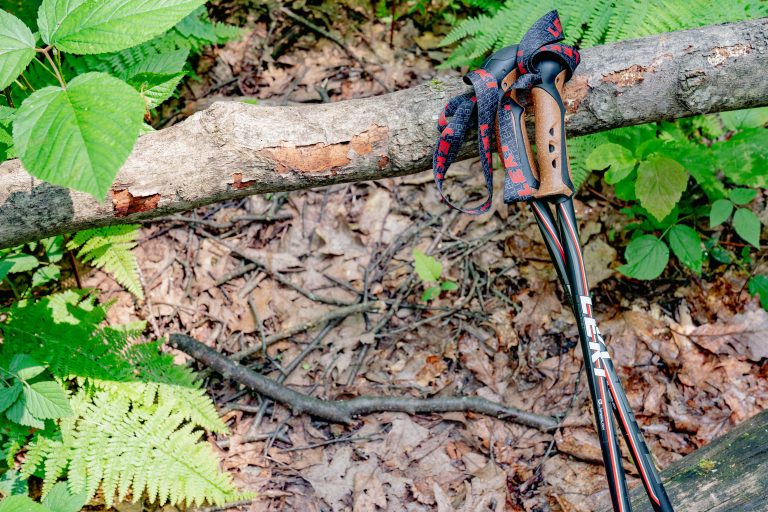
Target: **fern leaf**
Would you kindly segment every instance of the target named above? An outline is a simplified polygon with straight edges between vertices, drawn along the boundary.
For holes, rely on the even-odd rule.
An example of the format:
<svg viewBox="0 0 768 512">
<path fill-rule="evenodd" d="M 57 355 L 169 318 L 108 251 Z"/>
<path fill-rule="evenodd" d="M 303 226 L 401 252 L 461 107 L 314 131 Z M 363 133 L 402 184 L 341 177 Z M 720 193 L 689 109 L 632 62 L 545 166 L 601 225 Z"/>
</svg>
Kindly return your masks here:
<svg viewBox="0 0 768 512">
<path fill-rule="evenodd" d="M 76 233 L 67 245 L 70 250 L 79 249 L 78 255 L 83 261 L 107 272 L 121 285 L 140 299 L 144 298 L 138 265 L 135 254 L 131 251 L 135 248 L 139 225 L 120 225 L 87 230 Z"/>
</svg>

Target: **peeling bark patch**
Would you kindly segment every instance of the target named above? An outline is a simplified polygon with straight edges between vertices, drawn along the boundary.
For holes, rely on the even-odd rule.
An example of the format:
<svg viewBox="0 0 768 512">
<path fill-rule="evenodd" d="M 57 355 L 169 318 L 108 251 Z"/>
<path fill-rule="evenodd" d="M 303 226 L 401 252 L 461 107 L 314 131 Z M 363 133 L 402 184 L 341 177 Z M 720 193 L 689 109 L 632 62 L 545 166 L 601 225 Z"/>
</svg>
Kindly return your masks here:
<svg viewBox="0 0 768 512">
<path fill-rule="evenodd" d="M 378 160 L 377 165 L 380 170 L 382 170 L 388 166 L 390 161 L 389 157 L 385 155 L 381 155 Z"/>
<path fill-rule="evenodd" d="M 115 212 L 115 217 L 123 217 L 132 214 L 154 210 L 158 205 L 161 195 L 159 194 L 154 194 L 147 196 L 135 196 L 126 189 L 112 191 L 112 199 Z"/>
<path fill-rule="evenodd" d="M 737 44 L 737 45 L 725 47 L 715 47 L 707 57 L 707 61 L 714 67 L 719 67 L 728 59 L 744 55 L 752 51 L 752 46 L 745 44 Z"/>
<path fill-rule="evenodd" d="M 256 183 L 256 180 L 247 180 L 243 181 L 243 173 L 234 173 L 232 176 L 233 181 L 232 186 L 233 188 L 238 190 L 250 187 Z"/>
<path fill-rule="evenodd" d="M 375 148 L 384 146 L 388 139 L 388 128 L 374 125 L 367 130 L 352 137 L 348 140 L 330 144 L 319 143 L 310 145 L 290 147 L 275 147 L 259 150 L 258 155 L 266 157 L 273 161 L 277 172 L 282 173 L 293 171 L 304 173 L 316 173 L 339 170 L 347 166 L 357 157 L 371 154 Z M 382 161 L 380 157 L 379 166 Z"/>
<path fill-rule="evenodd" d="M 590 90 L 587 77 L 583 76 L 574 76 L 570 81 L 566 83 L 564 94 L 564 104 L 568 113 L 573 114 L 578 110 L 581 103 L 587 96 Z"/>
<path fill-rule="evenodd" d="M 648 68 L 635 64 L 625 69 L 613 72 L 606 75 L 601 79 L 602 82 L 607 83 L 612 83 L 620 87 L 626 87 L 634 85 L 644 80 L 644 74 L 647 72 L 656 70 L 652 68 Z"/>
</svg>

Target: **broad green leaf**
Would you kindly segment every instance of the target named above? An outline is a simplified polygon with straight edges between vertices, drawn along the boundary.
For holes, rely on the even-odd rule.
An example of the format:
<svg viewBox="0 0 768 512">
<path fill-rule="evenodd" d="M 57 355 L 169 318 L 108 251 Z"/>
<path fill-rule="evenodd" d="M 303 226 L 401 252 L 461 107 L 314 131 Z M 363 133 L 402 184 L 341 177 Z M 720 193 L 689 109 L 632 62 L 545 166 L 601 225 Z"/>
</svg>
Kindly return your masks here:
<svg viewBox="0 0 768 512">
<path fill-rule="evenodd" d="M 440 286 L 440 288 L 444 291 L 453 291 L 458 289 L 458 285 L 456 282 L 450 281 L 443 281 Z"/>
<path fill-rule="evenodd" d="M 719 176 L 717 161 L 708 147 L 702 144 L 687 140 L 683 142 L 677 142 L 665 145 L 661 152 L 665 155 L 678 162 L 689 172 L 696 182 L 700 185 L 711 201 L 726 197 L 727 193 L 722 180 Z"/>
<path fill-rule="evenodd" d="M 114 52 L 140 44 L 168 30 L 197 8 L 203 4 L 203 0 L 44 0 L 40 10 L 38 22 L 43 40 L 66 52 L 77 54 L 88 54 Z"/>
<path fill-rule="evenodd" d="M 16 380 L 13 385 L 9 387 L 0 388 L 0 413 L 4 411 L 10 407 L 18 398 L 22 391 L 22 384 Z"/>
<path fill-rule="evenodd" d="M 669 214 L 679 200 L 687 184 L 688 174 L 678 162 L 669 158 L 661 156 L 654 156 L 649 159 L 640 163 L 638 170 L 635 191 L 640 204 L 652 215 L 660 221 Z"/>
<path fill-rule="evenodd" d="M 133 76 L 127 80 L 127 83 L 132 86 L 145 98 L 148 108 L 155 108 L 172 96 L 182 78 L 185 76 L 185 73 L 165 74 L 161 74 L 149 72 L 145 72 Z"/>
<path fill-rule="evenodd" d="M 598 146 L 587 158 L 586 164 L 589 169 L 596 170 L 600 170 L 608 168 L 605 178 L 606 182 L 610 184 L 617 183 L 629 175 L 637 162 L 631 151 L 622 145 L 613 143 L 608 143 Z"/>
<path fill-rule="evenodd" d="M 3 280 L 14 266 L 14 264 L 15 263 L 4 260 L 0 260 L 0 281 Z"/>
<path fill-rule="evenodd" d="M 64 243 L 63 237 L 59 235 L 59 236 L 50 237 L 42 240 L 40 242 L 45 252 L 47 260 L 52 263 L 60 261 L 63 257 L 64 252 L 63 241 Z"/>
<path fill-rule="evenodd" d="M 715 201 L 712 205 L 710 213 L 710 227 L 713 228 L 725 222 L 730 216 L 733 211 L 734 206 L 732 201 L 725 199 L 720 199 Z"/>
<path fill-rule="evenodd" d="M 42 501 L 42 505 L 48 508 L 52 512 L 78 512 L 82 509 L 86 502 L 88 497 L 87 493 L 83 493 L 76 495 L 71 494 L 69 490 L 66 482 L 57 482 Z"/>
<path fill-rule="evenodd" d="M 35 268 L 40 264 L 36 257 L 28 254 L 20 253 L 7 256 L 2 260 L 12 264 L 12 266 L 8 271 L 8 273 L 15 273 L 26 272 Z"/>
<path fill-rule="evenodd" d="M 414 267 L 417 274 L 424 282 L 438 282 L 442 271 L 442 264 L 434 258 L 425 254 L 417 249 L 413 249 Z"/>
<path fill-rule="evenodd" d="M 757 294 L 760 298 L 761 304 L 764 309 L 768 310 L 768 276 L 764 275 L 756 275 L 751 278 L 748 285 L 748 290 L 751 295 Z"/>
<path fill-rule="evenodd" d="M 703 261 L 703 253 L 700 236 L 695 230 L 688 226 L 684 225 L 675 225 L 668 231 L 669 243 L 670 247 L 681 263 L 688 267 L 698 274 L 701 272 Z"/>
<path fill-rule="evenodd" d="M 717 261 L 721 263 L 727 264 L 731 263 L 734 259 L 735 255 L 731 252 L 718 245 L 711 248 L 711 254 L 713 258 Z"/>
<path fill-rule="evenodd" d="M 9 366 L 9 371 L 15 374 L 20 380 L 25 381 L 30 380 L 42 373 L 45 370 L 46 366 L 39 363 L 27 354 L 16 354 L 12 359 Z"/>
<path fill-rule="evenodd" d="M 625 275 L 636 279 L 647 280 L 651 280 L 657 278 L 663 271 L 667 264 L 669 257 L 669 249 L 665 243 L 652 235 L 643 235 L 632 240 L 626 249 L 625 254 L 626 264 L 619 267 L 618 270 Z"/>
<path fill-rule="evenodd" d="M 33 289 L 55 280 L 58 280 L 60 276 L 60 269 L 55 263 L 38 268 L 32 276 L 32 281 L 31 285 Z"/>
<path fill-rule="evenodd" d="M 69 399 L 66 393 L 59 383 L 55 381 L 40 381 L 24 387 L 24 395 L 27 408 L 31 414 L 40 419 L 54 419 L 72 415 L 72 411 L 69 404 Z"/>
<path fill-rule="evenodd" d="M 424 301 L 430 301 L 439 296 L 441 290 L 439 286 L 435 286 L 425 289 L 420 300 Z"/>
<path fill-rule="evenodd" d="M 757 248 L 760 248 L 760 236 L 761 226 L 760 221 L 752 211 L 745 208 L 739 208 L 734 215 L 733 220 L 733 225 L 736 232 L 741 238 Z"/>
<path fill-rule="evenodd" d="M 741 130 L 749 128 L 758 128 L 764 126 L 768 121 L 768 107 L 759 107 L 761 108 L 746 109 L 719 113 L 723 123 L 729 130 Z"/>
<path fill-rule="evenodd" d="M 16 79 L 32 60 L 35 56 L 35 39 L 31 31 L 21 20 L 4 10 L 0 10 L 0 89 L 4 89 Z"/>
<path fill-rule="evenodd" d="M 733 203 L 737 205 L 744 205 L 749 203 L 756 197 L 757 193 L 757 189 L 739 188 L 735 188 L 730 191 L 730 198 Z"/>
<path fill-rule="evenodd" d="M 182 71 L 189 55 L 189 49 L 178 49 L 180 50 L 151 54 L 141 60 L 131 67 L 122 78 L 129 78 L 142 73 L 171 74 L 176 74 Z"/>
<path fill-rule="evenodd" d="M 72 80 L 66 89 L 48 87 L 37 91 L 25 100 L 18 112 L 14 128 L 14 140 L 22 162 L 30 174 L 48 182 L 86 192 L 100 200 L 104 198 L 120 168 L 132 150 L 142 124 L 145 106 L 141 96 L 125 82 L 104 73 L 87 73 Z"/>
<path fill-rule="evenodd" d="M 34 501 L 27 496 L 21 495 L 14 495 L 16 496 L 11 496 L 0 501 L 0 512 L 51 512 L 48 508 Z"/>
<path fill-rule="evenodd" d="M 45 428 L 45 423 L 31 414 L 26 405 L 26 400 L 23 398 L 14 402 L 6 412 L 6 417 L 11 421 L 22 425 L 40 429 Z"/>
</svg>

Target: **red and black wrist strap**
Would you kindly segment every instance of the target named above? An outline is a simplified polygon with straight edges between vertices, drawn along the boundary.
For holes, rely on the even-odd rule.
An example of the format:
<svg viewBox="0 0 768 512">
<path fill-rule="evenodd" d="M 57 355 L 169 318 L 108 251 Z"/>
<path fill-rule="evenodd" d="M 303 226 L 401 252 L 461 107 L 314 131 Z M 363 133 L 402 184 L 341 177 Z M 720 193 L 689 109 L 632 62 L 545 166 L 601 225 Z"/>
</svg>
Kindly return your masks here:
<svg viewBox="0 0 768 512">
<path fill-rule="evenodd" d="M 527 32 L 517 47 L 508 47 L 494 54 L 481 67 L 466 74 L 463 81 L 473 86 L 474 91 L 452 98 L 445 106 L 438 121 L 440 136 L 433 155 L 433 172 L 437 187 L 443 199 L 452 207 L 469 214 L 481 214 L 489 210 L 493 197 L 492 152 L 494 147 L 499 147 L 505 171 L 504 198 L 506 203 L 529 200 L 540 186 L 529 165 L 520 165 L 526 157 L 520 154 L 519 133 L 511 128 L 513 116 L 522 114 L 522 108 L 511 93 L 516 89 L 529 89 L 542 81 L 536 71 L 535 64 L 537 57 L 544 52 L 557 55 L 571 75 L 579 63 L 580 58 L 577 50 L 573 47 L 556 43 L 563 39 L 563 33 L 557 11 L 551 11 L 538 20 Z M 450 165 L 455 161 L 469 128 L 475 123 L 478 130 L 478 151 L 487 191 L 486 200 L 475 208 L 459 208 L 446 197 L 444 189 L 445 178 Z M 501 80 L 516 67 L 519 78 L 507 89 L 502 88 Z M 512 56 L 505 56 L 507 66 L 497 66 L 500 60 L 493 57 L 505 53 Z M 499 141 L 495 140 L 497 119 L 499 128 Z"/>
</svg>

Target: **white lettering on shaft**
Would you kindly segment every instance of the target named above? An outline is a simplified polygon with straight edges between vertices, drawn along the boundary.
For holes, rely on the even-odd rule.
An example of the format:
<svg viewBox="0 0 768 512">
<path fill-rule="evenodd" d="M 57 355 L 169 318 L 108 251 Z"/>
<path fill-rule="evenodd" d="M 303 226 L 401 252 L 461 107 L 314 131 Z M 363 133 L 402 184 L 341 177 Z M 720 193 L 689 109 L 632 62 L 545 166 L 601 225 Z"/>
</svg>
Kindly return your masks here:
<svg viewBox="0 0 768 512">
<path fill-rule="evenodd" d="M 596 322 L 591 315 L 592 302 L 589 296 L 580 296 L 581 314 L 587 334 L 594 340 L 589 342 L 589 348 L 592 353 L 591 360 L 594 370 L 596 376 L 606 378 L 606 373 L 604 369 L 600 367 L 598 361 L 603 360 L 610 360 L 610 355 L 606 350 L 602 350 L 604 345 L 604 341 L 597 326 Z"/>
</svg>

